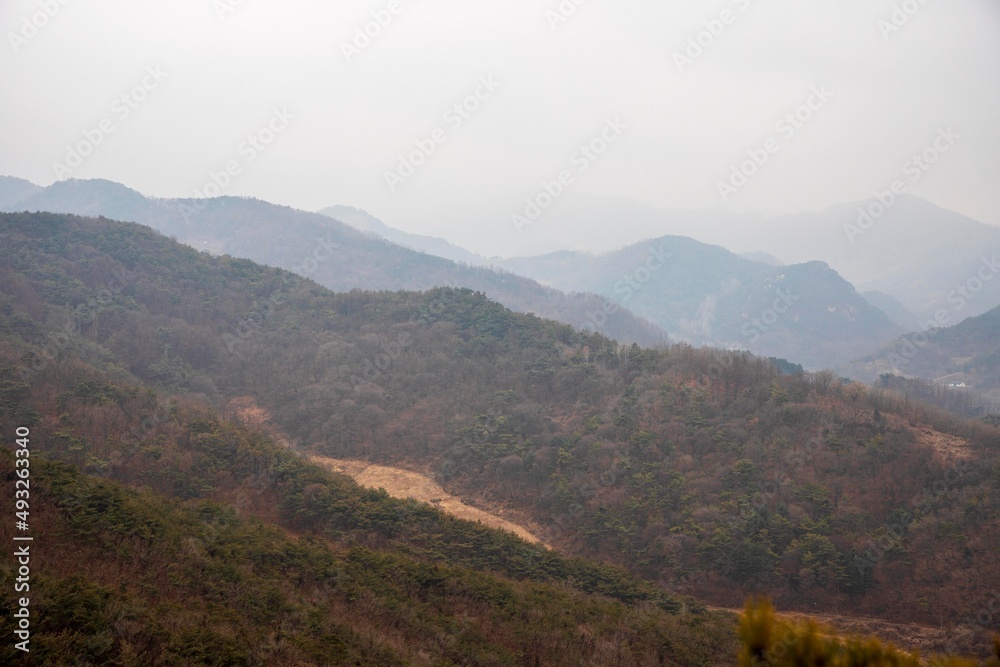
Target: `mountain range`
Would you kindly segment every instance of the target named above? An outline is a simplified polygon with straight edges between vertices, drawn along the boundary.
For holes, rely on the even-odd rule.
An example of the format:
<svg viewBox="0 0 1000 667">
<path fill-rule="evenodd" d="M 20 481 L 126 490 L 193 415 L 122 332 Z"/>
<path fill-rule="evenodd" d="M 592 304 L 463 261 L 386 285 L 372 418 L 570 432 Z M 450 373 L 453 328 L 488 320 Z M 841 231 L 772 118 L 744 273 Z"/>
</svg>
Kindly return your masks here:
<svg viewBox="0 0 1000 667">
<path fill-rule="evenodd" d="M 829 267 L 816 261 L 784 268 L 733 254 L 724 248 L 677 237 L 654 239 L 599 256 L 561 253 L 533 258 L 484 260 L 440 239 L 397 232 L 363 211 L 337 206 L 317 215 L 255 200 L 226 197 L 211 199 L 153 200 L 114 182 L 69 180 L 41 189 L 8 179 L 6 210 L 43 210 L 139 221 L 198 248 L 214 253 L 246 257 L 312 277 L 331 289 L 427 289 L 437 286 L 460 286 L 478 290 L 512 308 L 605 333 L 623 341 L 650 345 L 664 342 L 668 335 L 693 343 L 745 349 L 767 356 L 782 356 L 812 369 L 831 367 L 878 348 L 904 332 Z M 17 192 L 28 196 L 11 203 Z M 330 215 L 343 217 L 348 224 L 333 220 Z"/>
<path fill-rule="evenodd" d="M 711 246 L 683 237 L 662 237 L 597 256 L 565 252 L 537 257 L 506 260 L 503 267 L 561 289 L 592 292 L 612 299 L 682 339 L 694 343 L 749 350 L 767 356 L 787 357 L 814 369 L 829 368 L 853 358 L 860 349 L 875 349 L 904 332 L 822 261 L 779 267 L 738 256 L 720 246 Z"/>
<path fill-rule="evenodd" d="M 877 194 L 868 200 L 834 205 L 822 210 L 768 217 L 752 214 L 737 214 L 721 210 L 686 211 L 662 209 L 621 196 L 608 197 L 576 192 L 549 208 L 537 222 L 516 235 L 501 211 L 519 208 L 511 202 L 488 202 L 450 216 L 443 214 L 401 220 L 399 224 L 449 230 L 449 238 L 475 250 L 484 246 L 497 249 L 498 254 L 525 256 L 564 250 L 603 253 L 664 235 L 686 236 L 704 243 L 720 245 L 735 253 L 765 253 L 787 264 L 824 261 L 861 292 L 878 291 L 890 295 L 921 321 L 932 316 L 937 309 L 954 307 L 947 301 L 950 292 L 974 277 L 984 257 L 989 260 L 1000 248 L 1000 228 L 943 208 L 913 195 Z M 963 317 L 980 314 L 1000 304 L 1000 288 L 995 280 L 984 287 L 963 311 Z M 469 230 L 481 231 L 483 242 L 474 243 Z"/>
<path fill-rule="evenodd" d="M 529 312 L 579 326 L 591 320 L 589 313 L 604 311 L 606 299 L 586 294 L 566 294 L 511 273 L 464 265 L 399 246 L 323 215 L 305 212 L 252 199 L 225 197 L 210 199 L 152 200 L 120 184 L 101 180 L 67 180 L 35 192 L 27 198 L 0 208 L 8 210 L 37 210 L 106 217 L 143 223 L 203 251 L 247 258 L 308 276 L 331 289 L 423 290 L 438 286 L 460 286 L 480 291 L 515 310 Z M 601 330 L 625 342 L 652 345 L 667 342 L 667 332 L 623 309 L 607 316 Z"/>
</svg>

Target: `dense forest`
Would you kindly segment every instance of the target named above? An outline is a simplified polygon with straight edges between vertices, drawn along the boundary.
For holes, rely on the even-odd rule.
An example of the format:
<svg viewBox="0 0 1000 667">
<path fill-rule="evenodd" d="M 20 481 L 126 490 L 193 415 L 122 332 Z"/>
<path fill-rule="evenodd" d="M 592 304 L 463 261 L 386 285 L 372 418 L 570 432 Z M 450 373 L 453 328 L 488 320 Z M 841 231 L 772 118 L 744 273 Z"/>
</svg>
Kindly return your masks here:
<svg viewBox="0 0 1000 667">
<path fill-rule="evenodd" d="M 6 429 L 31 422 L 52 463 L 38 467 L 53 531 L 66 532 L 68 550 L 89 550 L 83 600 L 112 614 L 132 603 L 148 618 L 196 633 L 225 625 L 229 644 L 203 635 L 199 650 L 295 650 L 288 661 L 309 660 L 336 606 L 362 599 L 372 605 L 343 616 L 343 651 L 359 664 L 393 664 L 379 652 L 407 664 L 719 664 L 718 655 L 737 652 L 728 623 L 686 596 L 733 608 L 754 593 L 767 593 L 784 609 L 822 609 L 951 627 L 956 651 L 985 653 L 1000 581 L 994 547 L 1000 540 L 1000 430 L 988 423 L 963 419 L 887 390 L 844 383 L 829 373 L 805 374 L 750 355 L 677 345 L 652 351 L 509 310 L 470 290 L 335 293 L 287 272 L 192 250 L 138 225 L 49 214 L 0 214 L 0 365 L 5 369 L 0 405 Z M 307 465 L 271 440 L 327 456 L 364 458 L 430 472 L 455 494 L 518 516 L 569 558 L 355 485 Z M 220 599 L 270 585 L 286 614 L 228 618 Z M 123 655 L 178 635 L 141 622 L 142 638 L 71 638 Z M 317 602 L 312 564 L 325 558 L 358 587 Z M 174 618 L 158 605 L 192 595 L 219 624 Z M 123 590 L 111 585 L 140 551 L 160 561 Z M 462 589 L 484 571 L 514 600 L 505 608 L 489 594 Z M 237 422 L 248 400 L 268 416 L 255 431 Z M 232 587 L 204 591 L 188 566 Z M 128 519 L 97 521 L 106 512 L 147 517 L 155 531 Z M 79 504 L 99 491 L 117 499 L 97 501 L 89 521 Z M 176 586 L 176 596 L 155 596 L 157 576 Z M 386 575 L 369 580 L 360 574 L 371 568 Z M 253 656 L 214 664 L 253 664 Z M 71 576 L 54 565 L 53 582 Z M 437 611 L 422 615 L 413 601 Z"/>
<path fill-rule="evenodd" d="M 119 383 L 77 359 L 65 358 L 42 369 L 30 385 L 5 379 L 1 394 L 0 426 L 6 434 L 25 424 L 31 430 L 31 526 L 43 553 L 32 570 L 31 599 L 36 624 L 30 663 L 18 663 L 19 653 L 7 642 L 1 649 L 4 664 L 177 665 L 331 664 L 389 665 L 634 664 L 712 664 L 734 646 L 728 619 L 687 598 L 672 596 L 611 566 L 567 558 L 504 533 L 448 517 L 426 504 L 393 499 L 311 465 L 258 432 L 222 420 L 202 402 L 181 397 L 167 399 L 144 385 Z M 24 351 L 6 341 L 0 347 L 0 364 L 6 379 Z M 15 478 L 13 453 L 1 449 L 0 473 L 10 484 Z M 3 595 L 2 633 L 12 636 L 14 602 Z M 5 562 L 1 578 L 4 591 L 13 590 L 14 568 Z M 4 522 L 0 533 L 9 543 L 13 526 Z"/>
</svg>

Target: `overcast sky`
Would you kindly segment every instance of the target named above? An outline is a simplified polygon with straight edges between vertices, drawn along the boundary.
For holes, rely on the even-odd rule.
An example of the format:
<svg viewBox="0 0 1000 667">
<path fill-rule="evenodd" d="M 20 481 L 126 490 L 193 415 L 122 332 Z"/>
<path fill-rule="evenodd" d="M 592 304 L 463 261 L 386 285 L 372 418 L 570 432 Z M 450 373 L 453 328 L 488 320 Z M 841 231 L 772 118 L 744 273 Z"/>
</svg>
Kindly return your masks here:
<svg viewBox="0 0 1000 667">
<path fill-rule="evenodd" d="M 104 0 L 2 0 L 0 14 L 4 43 L 0 47 L 0 172 L 48 185 L 59 177 L 108 178 L 153 196 L 178 197 L 203 192 L 213 173 L 234 167 L 221 193 L 256 197 L 309 210 L 339 203 L 357 206 L 410 231 L 449 235 L 473 246 L 476 230 L 462 229 L 458 211 L 496 210 L 476 222 L 513 232 L 511 215 L 530 212 L 525 197 L 546 205 L 544 181 L 559 200 L 588 194 L 625 196 L 664 209 L 711 209 L 776 214 L 865 199 L 901 178 L 910 192 L 990 224 L 1000 224 L 1000 8 L 996 0 L 845 0 L 825 3 L 784 0 L 652 1 L 418 0 L 321 2 L 317 0 Z M 937 161 L 916 175 L 906 160 L 927 150 Z M 952 134 L 947 153 L 934 150 L 936 137 L 950 126 Z M 753 154 L 762 165 L 746 165 L 746 183 L 731 173 Z M 414 154 L 415 170 L 400 169 L 400 157 L 421 149 L 430 156 Z M 79 165 L 66 151 L 83 143 Z"/>
</svg>

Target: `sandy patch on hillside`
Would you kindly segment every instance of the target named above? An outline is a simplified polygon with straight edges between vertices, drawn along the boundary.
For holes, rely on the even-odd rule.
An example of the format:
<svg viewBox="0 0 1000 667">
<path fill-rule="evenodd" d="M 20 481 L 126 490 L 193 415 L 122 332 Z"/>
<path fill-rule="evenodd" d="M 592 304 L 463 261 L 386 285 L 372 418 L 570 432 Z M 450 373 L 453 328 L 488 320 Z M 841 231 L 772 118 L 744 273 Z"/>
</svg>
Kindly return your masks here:
<svg viewBox="0 0 1000 667">
<path fill-rule="evenodd" d="M 469 506 L 456 497 L 449 494 L 435 482 L 425 475 L 403 469 L 371 464 L 365 461 L 336 459 L 313 455 L 309 457 L 312 461 L 329 469 L 352 477 L 358 484 L 371 488 L 383 488 L 390 495 L 397 498 L 409 498 L 428 503 L 458 518 L 478 522 L 492 528 L 502 529 L 515 534 L 528 542 L 545 545 L 533 534 L 523 527 L 480 509 Z"/>
</svg>

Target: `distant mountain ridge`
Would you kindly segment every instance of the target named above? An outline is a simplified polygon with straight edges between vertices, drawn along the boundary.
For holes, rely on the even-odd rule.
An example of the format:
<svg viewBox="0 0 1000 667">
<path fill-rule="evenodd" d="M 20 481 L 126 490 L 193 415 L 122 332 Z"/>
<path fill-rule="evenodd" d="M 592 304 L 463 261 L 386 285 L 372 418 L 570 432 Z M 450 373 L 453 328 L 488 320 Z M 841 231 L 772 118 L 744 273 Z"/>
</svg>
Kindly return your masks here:
<svg viewBox="0 0 1000 667">
<path fill-rule="evenodd" d="M 904 332 L 826 264 L 809 263 L 788 267 L 741 257 L 726 249 L 682 237 L 661 237 L 597 256 L 565 251 L 535 258 L 493 259 L 500 269 L 470 265 L 487 261 L 441 239 L 399 232 L 362 210 L 343 206 L 327 208 L 319 215 L 247 198 L 153 200 L 110 180 L 68 180 L 39 190 L 6 209 L 25 209 L 98 216 L 141 222 L 197 248 L 219 254 L 229 254 L 296 271 L 332 289 L 423 290 L 438 286 L 460 286 L 478 290 L 509 307 L 604 333 L 618 339 L 648 345 L 666 342 L 668 334 L 693 343 L 749 350 L 757 354 L 787 359 L 813 369 L 832 367 L 877 349 Z"/>
<path fill-rule="evenodd" d="M 15 204 L 26 199 L 42 190 L 43 188 L 27 180 L 9 176 L 0 176 L 0 208 Z"/>
<path fill-rule="evenodd" d="M 859 377 L 870 379 L 886 374 L 918 378 L 980 393 L 993 400 L 1000 400 L 1000 306 L 978 316 L 966 319 L 953 326 L 936 328 L 903 336 L 880 351 L 851 365 L 851 370 Z"/>
<path fill-rule="evenodd" d="M 577 192 L 563 198 L 530 227 L 516 237 L 503 224 L 503 202 L 484 204 L 452 214 L 440 213 L 411 221 L 455 229 L 449 240 L 462 239 L 468 228 L 490 234 L 486 242 L 506 256 L 525 256 L 524 248 L 544 248 L 529 254 L 543 254 L 564 248 L 596 253 L 667 235 L 684 236 L 724 247 L 735 253 L 766 253 L 789 265 L 816 260 L 825 262 L 862 292 L 877 290 L 893 297 L 919 318 L 931 317 L 938 308 L 951 308 L 946 299 L 951 291 L 973 279 L 984 254 L 989 258 L 1000 249 L 1000 228 L 943 208 L 913 195 L 876 198 L 834 205 L 822 210 L 771 216 L 733 213 L 722 209 L 694 211 L 662 209 L 623 196 L 598 196 Z M 961 315 L 978 315 L 1000 304 L 1000 281 L 990 281 Z M 463 244 L 476 249 L 470 241 Z"/>
<path fill-rule="evenodd" d="M 597 256 L 563 251 L 538 257 L 504 260 L 502 266 L 563 290 L 587 291 L 608 297 L 683 339 L 695 343 L 747 349 L 759 355 L 789 358 L 813 368 L 829 367 L 853 359 L 861 349 L 874 350 L 903 332 L 888 316 L 857 293 L 853 286 L 822 261 L 779 267 L 739 256 L 719 246 L 708 245 L 686 237 L 666 236 Z"/>
<path fill-rule="evenodd" d="M 357 208 L 341 205 L 336 205 L 319 210 L 319 213 L 328 216 L 362 231 L 371 232 L 387 240 L 410 249 L 470 265 L 489 266 L 493 261 L 457 246 L 441 238 L 408 233 L 389 226 L 367 212 Z"/>
<path fill-rule="evenodd" d="M 597 197 L 580 193 L 547 213 L 543 222 L 529 230 L 538 245 L 565 245 L 565 239 L 581 240 L 570 231 L 581 227 L 594 230 L 605 247 L 615 247 L 620 240 L 662 236 L 663 231 L 717 244 L 750 259 L 773 265 L 821 260 L 855 286 L 869 304 L 883 311 L 897 327 L 916 332 L 924 322 L 944 309 L 953 323 L 1000 306 L 1000 280 L 994 280 L 996 259 L 1000 252 L 1000 228 L 983 223 L 910 195 L 837 205 L 818 212 L 797 213 L 766 219 L 760 216 L 737 215 L 721 211 L 682 212 L 662 210 L 622 197 Z M 512 258 L 501 263 L 510 270 L 565 289 L 573 289 L 574 281 L 564 280 L 566 270 L 575 271 L 589 290 L 603 293 L 583 271 L 569 266 L 565 250 L 542 255 L 543 259 Z M 694 333 L 669 323 L 673 334 L 690 339 Z M 628 306 L 664 326 L 668 325 L 632 303 Z M 687 318 L 696 330 L 704 317 Z M 764 355 L 770 351 L 750 348 Z"/>
<path fill-rule="evenodd" d="M 985 278 L 979 274 L 982 263 L 1000 253 L 1000 229 L 945 209 L 912 195 L 902 195 L 886 207 L 876 200 L 835 206 L 821 212 L 785 216 L 775 219 L 762 239 L 767 249 L 789 262 L 823 259 L 863 291 L 876 290 L 892 296 L 920 318 L 931 317 L 938 309 L 946 309 L 961 317 L 975 316 L 1000 305 L 1000 279 L 994 281 L 995 271 Z M 952 295 L 962 287 L 975 292 L 959 312 L 955 311 Z"/>
<path fill-rule="evenodd" d="M 592 320 L 589 314 L 603 310 L 606 300 L 595 295 L 563 293 L 525 278 L 480 267 L 461 266 L 452 261 L 426 254 L 371 236 L 327 216 L 247 198 L 222 197 L 211 199 L 151 199 L 123 185 L 105 180 L 69 180 L 53 184 L 1 209 L 9 211 L 29 210 L 103 217 L 142 223 L 196 248 L 218 254 L 227 254 L 294 271 L 337 291 L 366 290 L 425 290 L 441 286 L 465 287 L 476 290 L 514 310 L 531 313 L 580 327 Z M 624 342 L 650 346 L 666 342 L 668 337 L 664 330 L 622 309 L 606 318 L 599 331 Z"/>
</svg>

